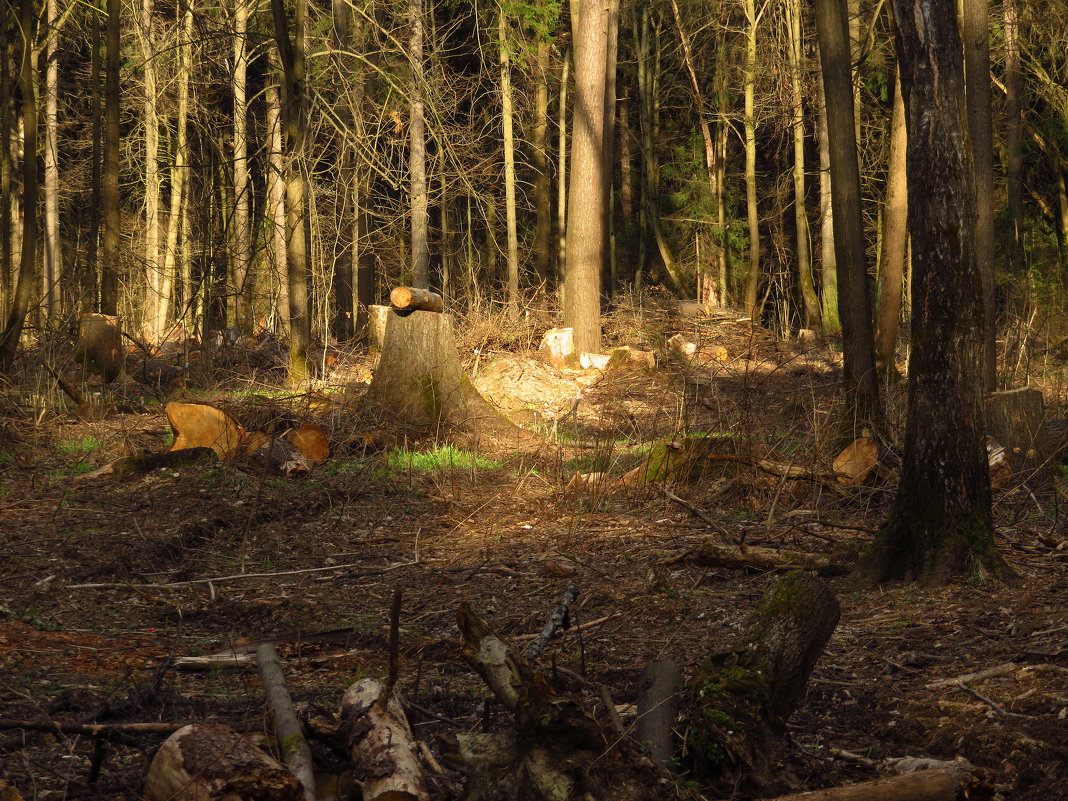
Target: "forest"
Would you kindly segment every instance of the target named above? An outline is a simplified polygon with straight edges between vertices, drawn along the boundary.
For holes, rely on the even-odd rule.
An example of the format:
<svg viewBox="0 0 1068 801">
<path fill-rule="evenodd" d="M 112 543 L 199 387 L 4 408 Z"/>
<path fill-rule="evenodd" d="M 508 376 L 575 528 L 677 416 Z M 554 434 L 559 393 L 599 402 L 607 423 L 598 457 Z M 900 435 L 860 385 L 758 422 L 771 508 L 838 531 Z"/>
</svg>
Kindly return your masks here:
<svg viewBox="0 0 1068 801">
<path fill-rule="evenodd" d="M 503 0 L 494 3 L 357 0 L 6 0 L 0 7 L 0 801 L 41 799 L 471 801 L 1068 799 L 1068 203 L 1068 4 L 1063 0 Z"/>
</svg>

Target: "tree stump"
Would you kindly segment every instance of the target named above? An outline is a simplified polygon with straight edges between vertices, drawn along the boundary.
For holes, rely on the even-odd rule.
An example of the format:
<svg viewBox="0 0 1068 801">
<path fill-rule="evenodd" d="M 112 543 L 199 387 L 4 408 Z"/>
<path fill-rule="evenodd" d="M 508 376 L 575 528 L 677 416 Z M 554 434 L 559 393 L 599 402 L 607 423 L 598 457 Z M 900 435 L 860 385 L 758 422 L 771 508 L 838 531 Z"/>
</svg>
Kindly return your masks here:
<svg viewBox="0 0 1068 801">
<path fill-rule="evenodd" d="M 1009 467 L 1017 474 L 1033 482 L 1045 473 L 1051 475 L 1047 463 L 1047 441 L 1044 423 L 1043 396 L 1039 390 L 1029 387 L 993 393 L 987 397 L 986 410 L 989 436 L 1005 448 Z"/>
<path fill-rule="evenodd" d="M 146 779 L 145 796 L 150 801 L 227 801 L 238 798 L 248 801 L 303 801 L 303 794 L 297 778 L 272 758 L 227 726 L 220 724 L 192 724 L 177 731 L 163 744 L 153 760 Z"/>
<path fill-rule="evenodd" d="M 453 333 L 451 316 L 418 310 L 404 316 L 392 311 L 387 315 L 382 353 L 368 392 L 368 401 L 387 412 L 399 422 L 444 426 L 462 435 L 466 445 L 485 452 L 513 453 L 517 450 L 536 450 L 542 443 L 541 438 L 520 428 L 508 420 L 479 394 L 461 368 Z"/>
<path fill-rule="evenodd" d="M 121 329 L 118 317 L 99 314 L 87 314 L 80 319 L 79 336 L 75 352 L 75 359 L 86 369 L 103 376 L 105 382 L 110 383 L 117 379 L 122 374 L 125 362 L 125 355 L 121 340 Z"/>
<path fill-rule="evenodd" d="M 775 582 L 765 594 L 758 609 L 750 617 L 742 635 L 726 650 L 708 657 L 687 690 L 683 708 L 689 724 L 686 759 L 698 781 L 712 784 L 718 793 L 727 796 L 740 787 L 763 794 L 778 791 L 772 767 L 786 740 L 786 721 L 802 699 L 811 672 L 837 624 L 840 612 L 837 600 L 823 581 L 812 574 L 794 571 Z"/>
</svg>

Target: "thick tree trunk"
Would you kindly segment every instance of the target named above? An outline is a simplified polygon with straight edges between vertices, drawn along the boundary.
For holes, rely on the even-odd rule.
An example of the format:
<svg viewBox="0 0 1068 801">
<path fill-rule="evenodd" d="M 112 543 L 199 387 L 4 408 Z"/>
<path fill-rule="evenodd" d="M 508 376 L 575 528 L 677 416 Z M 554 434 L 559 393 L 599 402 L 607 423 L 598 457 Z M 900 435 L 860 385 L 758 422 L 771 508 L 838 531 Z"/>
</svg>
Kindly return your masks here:
<svg viewBox="0 0 1068 801">
<path fill-rule="evenodd" d="M 889 160 L 886 182 L 887 186 L 883 215 L 883 232 L 878 281 L 878 296 L 875 347 L 876 368 L 884 375 L 897 377 L 895 354 L 901 312 L 907 237 L 907 214 L 908 208 L 906 170 L 907 146 L 904 101 L 899 74 L 895 78 L 895 95 L 892 113 Z"/>
<path fill-rule="evenodd" d="M 857 431 L 879 417 L 878 388 L 875 369 L 871 307 L 866 270 L 866 250 L 861 212 L 860 180 L 855 137 L 850 51 L 845 0 L 817 0 L 815 7 L 828 127 L 830 162 L 832 181 L 834 236 L 844 357 L 844 384 L 847 428 Z"/>
<path fill-rule="evenodd" d="M 534 115 L 531 147 L 534 172 L 534 202 L 536 213 L 535 235 L 532 247 L 534 258 L 534 268 L 538 282 L 548 291 L 552 280 L 550 252 L 551 244 L 551 188 L 548 162 L 547 139 L 549 104 L 548 70 L 549 44 L 540 37 L 537 44 Z"/>
<path fill-rule="evenodd" d="M 35 272 L 35 261 L 37 238 L 37 113 L 33 56 L 33 44 L 35 37 L 36 3 L 32 0 L 22 0 L 18 24 L 22 47 L 20 66 L 20 86 L 22 93 L 22 106 L 24 153 L 23 164 L 23 220 L 21 262 L 15 291 L 0 339 L 0 371 L 7 370 L 13 362 L 29 308 Z"/>
<path fill-rule="evenodd" d="M 727 796 L 742 787 L 765 794 L 777 788 L 773 766 L 787 739 L 786 722 L 802 699 L 813 668 L 837 625 L 840 612 L 837 600 L 822 580 L 808 573 L 791 572 L 771 585 L 757 610 L 750 617 L 741 636 L 726 649 L 710 656 L 688 688 L 683 709 L 691 724 L 687 734 L 688 760 L 692 764 L 695 777 Z"/>
<path fill-rule="evenodd" d="M 817 123 L 819 152 L 820 242 L 821 266 L 821 303 L 823 331 L 828 334 L 838 334 L 841 329 L 838 298 L 837 275 L 837 266 L 834 246 L 832 181 L 826 98 L 822 74 L 817 74 L 819 93 L 819 107 Z"/>
<path fill-rule="evenodd" d="M 983 297 L 975 250 L 975 182 L 968 151 L 963 59 L 954 0 L 894 0 L 896 44 L 908 124 L 908 198 L 912 249 L 912 351 L 909 370 L 908 410 L 902 473 L 895 503 L 872 548 L 864 555 L 858 568 L 860 575 L 875 582 L 896 578 L 938 585 L 965 574 L 1009 576 L 1011 572 L 994 547 L 982 393 Z"/>
<path fill-rule="evenodd" d="M 962 0 L 961 32 L 964 48 L 964 62 L 968 120 L 976 194 L 975 250 L 983 294 L 982 312 L 985 319 L 983 349 L 982 381 L 985 392 L 993 392 L 996 387 L 996 335 L 994 271 L 994 190 L 993 141 L 989 43 L 989 0 Z"/>
<path fill-rule="evenodd" d="M 445 426 L 456 431 L 464 441 L 481 451 L 506 453 L 539 448 L 542 440 L 509 422 L 479 394 L 462 370 L 453 333 L 451 316 L 435 312 L 417 311 L 403 315 L 391 310 L 387 315 L 381 356 L 367 395 L 369 402 L 400 422 Z"/>
<path fill-rule="evenodd" d="M 101 199 L 104 209 L 104 229 L 100 259 L 100 312 L 110 315 L 117 314 L 119 285 L 118 280 L 118 260 L 121 237 L 121 214 L 119 190 L 120 105 L 120 44 L 121 0 L 106 0 L 107 21 L 106 38 L 104 156 Z"/>
<path fill-rule="evenodd" d="M 600 311 L 601 276 L 605 260 L 607 189 L 603 159 L 604 129 L 605 67 L 608 45 L 608 8 L 591 0 L 572 0 L 571 5 L 575 68 L 575 96 L 572 123 L 573 133 L 567 227 L 566 258 L 567 267 L 564 290 L 564 323 L 574 329 L 576 349 L 586 352 L 599 352 L 601 336 Z"/>
<path fill-rule="evenodd" d="M 235 0 L 234 13 L 233 55 L 234 63 L 232 80 L 233 102 L 233 179 L 234 201 L 232 223 L 233 256 L 232 261 L 232 287 L 234 316 L 233 323 L 245 334 L 253 331 L 253 316 L 249 278 L 252 246 L 250 232 L 250 198 L 252 187 L 249 177 L 247 123 L 248 106 L 247 98 L 248 43 L 247 30 L 249 10 L 246 0 Z"/>
</svg>

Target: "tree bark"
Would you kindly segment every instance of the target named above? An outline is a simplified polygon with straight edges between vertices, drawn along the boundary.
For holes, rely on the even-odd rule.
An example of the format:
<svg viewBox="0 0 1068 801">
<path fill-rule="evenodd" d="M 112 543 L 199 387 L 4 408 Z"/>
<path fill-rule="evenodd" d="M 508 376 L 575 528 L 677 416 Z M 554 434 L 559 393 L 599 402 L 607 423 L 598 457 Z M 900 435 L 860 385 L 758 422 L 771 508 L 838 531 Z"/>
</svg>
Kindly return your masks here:
<svg viewBox="0 0 1068 801">
<path fill-rule="evenodd" d="M 416 287 L 425 288 L 429 287 L 428 201 L 426 171 L 426 156 L 424 102 L 423 0 L 409 0 L 410 31 L 409 48 L 409 57 L 412 73 L 410 92 L 409 148 L 412 282 Z"/>
<path fill-rule="evenodd" d="M 969 132 L 975 181 L 976 200 L 975 249 L 983 295 L 982 313 L 985 319 L 983 349 L 982 382 L 985 392 L 993 392 L 996 387 L 996 330 L 994 284 L 994 215 L 993 142 L 989 44 L 989 0 L 962 0 L 961 32 L 964 48 L 964 63 Z"/>
<path fill-rule="evenodd" d="M 687 743 L 695 778 L 727 796 L 742 787 L 765 795 L 777 787 L 773 766 L 787 739 L 786 722 L 803 697 L 810 674 L 837 625 L 841 608 L 824 581 L 810 574 L 792 571 L 776 581 L 766 592 L 758 609 L 749 617 L 742 635 L 722 651 L 711 655 L 687 689 L 684 710 L 691 723 Z"/>
<path fill-rule="evenodd" d="M 107 23 L 106 34 L 104 157 L 101 201 L 104 208 L 104 229 L 100 259 L 100 312 L 109 315 L 117 314 L 119 288 L 117 267 L 121 234 L 121 214 L 119 191 L 120 103 L 120 44 L 121 0 L 106 0 Z"/>
<path fill-rule="evenodd" d="M 300 720 L 296 716 L 276 649 L 271 643 L 262 643 L 257 650 L 256 659 L 272 719 L 274 737 L 286 765 L 298 779 L 302 788 L 304 801 L 316 801 L 312 754 L 304 737 Z"/>
<path fill-rule="evenodd" d="M 509 319 L 516 320 L 519 316 L 519 264 L 516 207 L 516 194 L 515 145 L 513 129 L 513 100 L 512 96 L 510 55 L 508 37 L 508 26 L 503 2 L 498 11 L 498 45 L 499 49 L 502 111 L 502 124 L 505 189 L 505 206 L 507 249 L 506 255 L 507 271 L 507 311 Z"/>
<path fill-rule="evenodd" d="M 0 335 L 0 371 L 6 371 L 13 363 L 29 307 L 35 272 L 35 261 L 37 238 L 37 115 L 33 45 L 35 38 L 36 4 L 33 0 L 21 0 L 18 26 L 22 47 L 20 65 L 20 86 L 22 93 L 22 104 L 24 155 L 23 160 L 23 222 L 21 260 L 17 283 L 3 331 Z"/>
<path fill-rule="evenodd" d="M 1010 576 L 1011 571 L 994 548 L 982 391 L 983 297 L 975 250 L 975 180 L 968 152 L 963 53 L 957 28 L 955 0 L 893 0 L 896 26 L 895 40 L 905 101 L 908 133 L 908 197 L 912 250 L 912 346 L 903 466 L 895 503 L 875 542 L 857 566 L 861 577 L 877 582 L 897 578 L 938 586 L 964 574 Z"/>
<path fill-rule="evenodd" d="M 12 234 L 11 175 L 12 169 L 11 146 L 11 84 L 8 70 L 9 56 L 9 20 L 5 9 L 0 26 L 0 63 L 4 66 L 0 71 L 0 314 L 7 310 L 11 300 Z"/>
<path fill-rule="evenodd" d="M 572 120 L 572 152 L 567 224 L 566 261 L 567 267 L 564 290 L 564 324 L 574 329 L 576 349 L 582 352 L 599 352 L 601 335 L 600 314 L 601 276 L 605 260 L 607 189 L 603 153 L 604 140 L 605 68 L 608 46 L 608 9 L 593 0 L 571 0 L 575 69 L 575 96 Z"/>
<path fill-rule="evenodd" d="M 267 123 L 269 142 L 268 165 L 268 203 L 267 222 L 270 232 L 273 282 L 277 287 L 275 306 L 278 317 L 278 329 L 285 333 L 289 332 L 289 304 L 285 199 L 286 189 L 281 108 L 278 87 L 269 84 L 266 91 Z"/>
<path fill-rule="evenodd" d="M 855 137 L 850 51 L 845 0 L 817 0 L 815 6 L 828 129 L 832 193 L 834 236 L 844 357 L 844 386 L 846 405 L 846 425 L 852 431 L 857 431 L 880 417 L 874 354 L 871 307 L 866 270 L 866 250 L 861 212 L 860 180 Z"/>
<path fill-rule="evenodd" d="M 639 678 L 640 688 L 637 701 L 636 739 L 647 746 L 653 762 L 670 770 L 676 758 L 675 738 L 673 734 L 679 709 L 682 678 L 679 666 L 671 660 L 656 660 L 646 665 Z"/>
<path fill-rule="evenodd" d="M 889 161 L 886 181 L 887 185 L 883 216 L 882 250 L 880 255 L 875 350 L 876 367 L 883 375 L 897 377 L 895 354 L 901 312 L 907 236 L 907 215 L 908 209 L 906 173 L 907 145 L 904 102 L 899 71 L 895 78 L 895 94 L 892 112 Z"/>
<path fill-rule="evenodd" d="M 249 9 L 246 0 L 234 0 L 233 65 L 232 87 L 233 95 L 233 181 L 234 201 L 232 223 L 232 287 L 234 316 L 233 322 L 244 334 L 252 333 L 253 325 L 249 280 L 251 257 L 251 244 L 249 216 L 251 187 L 248 166 L 247 109 L 248 40 L 247 31 Z"/>
<path fill-rule="evenodd" d="M 819 152 L 820 242 L 821 266 L 821 304 L 823 331 L 827 334 L 838 334 L 841 330 L 838 296 L 837 275 L 837 266 L 834 248 L 832 178 L 830 163 L 830 145 L 827 114 L 827 104 L 822 73 L 817 73 L 819 92 L 819 106 L 817 123 Z"/>
<path fill-rule="evenodd" d="M 558 114 L 558 227 L 558 280 L 566 282 L 566 254 L 567 200 L 568 176 L 567 105 L 569 77 L 572 50 L 570 46 L 564 53 L 561 66 L 560 90 Z"/>
<path fill-rule="evenodd" d="M 1007 205 L 1010 226 L 1009 263 L 1013 275 L 1020 275 L 1024 267 L 1023 230 L 1024 217 L 1022 172 L 1024 158 L 1022 136 L 1021 94 L 1023 86 L 1019 37 L 1020 27 L 1016 0 L 1003 0 L 1003 26 L 1005 41 L 1005 133 Z"/>
<path fill-rule="evenodd" d="M 547 146 L 549 104 L 548 70 L 549 44 L 540 37 L 537 44 L 534 119 L 531 144 L 534 175 L 534 202 L 536 213 L 535 235 L 532 247 L 535 273 L 540 284 L 548 291 L 552 280 L 550 255 L 551 239 L 551 189 Z"/>
<path fill-rule="evenodd" d="M 746 56 L 744 70 L 744 109 L 743 114 L 745 162 L 746 208 L 749 238 L 748 272 L 746 278 L 744 298 L 744 311 L 754 323 L 760 322 L 761 310 L 758 305 L 758 297 L 760 281 L 760 236 L 757 197 L 755 95 L 757 60 L 757 27 L 759 20 L 755 0 L 744 0 L 744 10 L 746 21 Z"/>
<path fill-rule="evenodd" d="M 44 177 L 44 227 L 42 285 L 41 301 L 43 316 L 52 321 L 58 312 L 61 266 L 61 250 L 59 224 L 58 112 L 59 68 L 58 30 L 59 12 L 57 0 L 47 0 L 46 6 L 47 20 L 47 30 L 45 94 Z"/>
</svg>

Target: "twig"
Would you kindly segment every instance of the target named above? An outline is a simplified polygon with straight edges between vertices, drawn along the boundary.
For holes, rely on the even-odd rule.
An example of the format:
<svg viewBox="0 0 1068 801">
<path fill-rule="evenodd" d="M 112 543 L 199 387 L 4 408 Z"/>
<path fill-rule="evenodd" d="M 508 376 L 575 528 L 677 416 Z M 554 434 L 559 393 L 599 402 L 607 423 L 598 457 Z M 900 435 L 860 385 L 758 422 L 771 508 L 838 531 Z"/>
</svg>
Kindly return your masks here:
<svg viewBox="0 0 1068 801">
<path fill-rule="evenodd" d="M 528 661 L 533 661 L 538 657 L 545 646 L 560 628 L 570 628 L 570 621 L 569 614 L 571 606 L 578 596 L 578 587 L 573 583 L 569 583 L 566 588 L 561 599 L 550 615 L 543 629 L 523 650 L 522 657 Z"/>
<path fill-rule="evenodd" d="M 990 678 L 1006 675 L 1022 667 L 1015 663 L 1005 663 L 1000 665 L 992 667 L 979 671 L 955 677 L 935 681 L 931 682 L 926 685 L 927 689 L 932 689 L 950 685 L 981 681 Z"/>
<path fill-rule="evenodd" d="M 957 685 L 975 698 L 991 707 L 994 711 L 1003 716 L 1029 719 L 1035 716 L 1007 711 L 994 701 L 982 695 L 961 680 Z"/>
<path fill-rule="evenodd" d="M 402 591 L 401 587 L 395 587 L 393 595 L 390 614 L 388 678 L 383 690 L 383 698 L 388 697 L 392 692 L 397 680 L 399 673 L 399 621 L 402 605 Z"/>
<path fill-rule="evenodd" d="M 623 613 L 617 612 L 580 625 L 574 626 L 567 630 L 568 633 L 575 633 L 587 630 L 591 628 L 602 624 L 621 615 Z M 511 638 L 516 641 L 523 641 L 536 639 L 541 634 L 525 634 Z"/>
<path fill-rule="evenodd" d="M 135 723 L 82 724 L 56 721 L 48 719 L 34 720 L 0 719 L 0 730 L 21 729 L 31 731 L 54 732 L 92 736 L 104 735 L 113 733 L 130 734 L 170 734 L 184 727 L 188 723 L 171 723 L 159 722 Z"/>
<path fill-rule="evenodd" d="M 125 588 L 162 589 L 184 586 L 242 580 L 256 578 L 272 578 L 284 576 L 342 570 L 360 566 L 364 563 L 350 563 L 350 564 L 272 572 L 248 573 L 197 579 L 177 582 L 136 584 L 132 582 L 90 583 L 70 585 L 70 589 L 121 589 Z M 359 576 L 377 575 L 415 564 L 414 562 L 406 562 L 379 569 L 361 572 Z M 347 578 L 352 576 L 340 577 Z"/>
<path fill-rule="evenodd" d="M 699 508 L 675 494 L 665 485 L 662 490 L 666 497 L 684 507 L 718 533 L 725 537 L 730 537 L 730 534 L 724 526 L 711 518 Z"/>
</svg>

